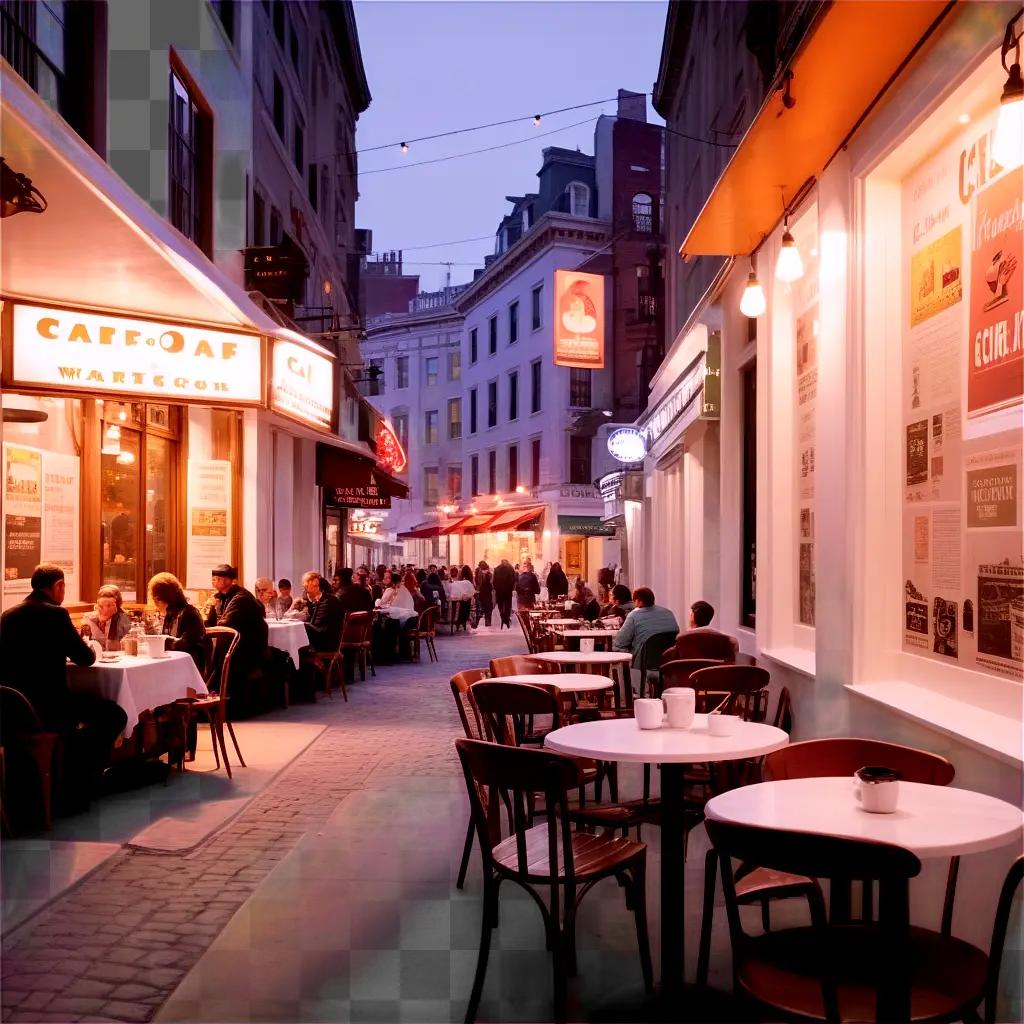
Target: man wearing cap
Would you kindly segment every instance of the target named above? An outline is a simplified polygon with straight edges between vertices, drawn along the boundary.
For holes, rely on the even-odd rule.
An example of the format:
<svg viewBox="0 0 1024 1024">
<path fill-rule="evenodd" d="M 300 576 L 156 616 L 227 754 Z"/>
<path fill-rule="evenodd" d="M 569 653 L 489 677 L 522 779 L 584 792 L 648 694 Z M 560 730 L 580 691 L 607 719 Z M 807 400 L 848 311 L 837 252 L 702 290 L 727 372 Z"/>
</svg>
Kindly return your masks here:
<svg viewBox="0 0 1024 1024">
<path fill-rule="evenodd" d="M 242 699 L 231 703 L 246 704 L 244 683 L 250 672 L 260 667 L 265 657 L 268 644 L 268 630 L 263 605 L 254 595 L 237 583 L 237 570 L 230 565 L 220 564 L 212 570 L 212 585 L 215 592 L 205 623 L 207 627 L 220 626 L 235 629 L 239 634 L 239 641 L 232 661 L 231 694 Z"/>
</svg>

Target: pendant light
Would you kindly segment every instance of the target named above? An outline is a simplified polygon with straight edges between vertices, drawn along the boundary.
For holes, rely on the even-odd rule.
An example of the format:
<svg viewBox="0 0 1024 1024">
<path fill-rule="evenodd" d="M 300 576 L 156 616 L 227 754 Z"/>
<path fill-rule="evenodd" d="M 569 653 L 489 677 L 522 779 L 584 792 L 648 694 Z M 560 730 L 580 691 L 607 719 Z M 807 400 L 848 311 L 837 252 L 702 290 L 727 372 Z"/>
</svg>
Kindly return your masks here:
<svg viewBox="0 0 1024 1024">
<path fill-rule="evenodd" d="M 1020 58 L 1020 35 L 1015 33 L 1014 27 L 1024 14 L 1022 10 L 1008 23 L 1002 47 L 1001 62 L 1008 75 L 1001 97 L 998 118 L 991 151 L 993 159 L 1006 169 L 1017 167 L 1024 161 L 1024 78 L 1021 71 Z M 1013 63 L 1008 64 L 1008 58 L 1012 50 L 1014 57 Z"/>
<path fill-rule="evenodd" d="M 788 214 L 784 219 L 784 231 L 781 243 L 781 247 L 777 261 L 775 274 L 777 279 L 785 283 L 792 283 L 802 278 L 804 271 L 802 260 L 796 241 L 788 228 Z"/>
<path fill-rule="evenodd" d="M 763 314 L 766 309 L 766 297 L 751 263 L 751 268 L 745 289 L 740 302 L 740 311 L 746 316 L 753 319 Z"/>
</svg>

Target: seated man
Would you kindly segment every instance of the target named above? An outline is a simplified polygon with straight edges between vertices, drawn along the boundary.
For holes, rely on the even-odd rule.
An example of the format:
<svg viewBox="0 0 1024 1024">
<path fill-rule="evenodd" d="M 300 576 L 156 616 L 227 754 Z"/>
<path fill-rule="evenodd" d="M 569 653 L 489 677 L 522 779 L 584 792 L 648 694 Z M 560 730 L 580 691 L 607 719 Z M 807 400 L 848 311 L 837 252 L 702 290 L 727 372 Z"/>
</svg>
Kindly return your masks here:
<svg viewBox="0 0 1024 1024">
<path fill-rule="evenodd" d="M 305 624 L 307 635 L 311 646 L 315 652 L 328 653 L 336 651 L 339 644 L 344 614 L 339 598 L 333 593 L 330 583 L 314 570 L 303 574 L 302 581 L 307 600 L 308 619 Z"/>
<path fill-rule="evenodd" d="M 254 594 L 263 607 L 265 619 L 277 619 L 276 604 L 277 592 L 272 579 L 268 577 L 258 577 L 254 583 Z"/>
<path fill-rule="evenodd" d="M 62 568 L 45 562 L 34 569 L 31 579 L 32 592 L 19 604 L 4 612 L 0 620 L 0 678 L 4 684 L 19 690 L 30 701 L 46 728 L 61 735 L 64 741 L 64 780 L 68 809 L 82 809 L 87 804 L 109 762 L 113 744 L 128 724 L 124 710 L 111 700 L 69 691 L 65 661 L 84 666 L 93 665 L 99 645 L 88 644 L 77 632 L 63 603 L 66 584 Z"/>
<path fill-rule="evenodd" d="M 688 630 L 680 633 L 673 647 L 666 652 L 663 661 L 686 658 L 706 658 L 720 660 L 726 663 L 734 663 L 738 652 L 738 643 L 735 638 L 709 627 L 714 615 L 714 607 L 705 601 L 697 601 L 691 606 Z"/>
<path fill-rule="evenodd" d="M 633 656 L 632 666 L 638 667 L 640 652 L 646 640 L 658 634 L 670 632 L 677 633 L 679 629 L 676 618 L 670 609 L 656 605 L 654 592 L 648 587 L 640 587 L 633 591 L 634 609 L 629 612 L 613 641 L 613 648 L 617 651 L 630 651 Z"/>
<path fill-rule="evenodd" d="M 222 563 L 212 570 L 212 585 L 216 593 L 209 606 L 205 621 L 207 627 L 230 627 L 239 633 L 238 645 L 233 656 L 229 695 L 232 703 L 244 708 L 248 696 L 243 685 L 249 674 L 260 667 L 265 660 L 268 643 L 268 632 L 264 607 L 254 595 L 237 583 L 237 569 Z M 215 684 L 219 681 L 215 671 L 213 678 Z"/>
</svg>

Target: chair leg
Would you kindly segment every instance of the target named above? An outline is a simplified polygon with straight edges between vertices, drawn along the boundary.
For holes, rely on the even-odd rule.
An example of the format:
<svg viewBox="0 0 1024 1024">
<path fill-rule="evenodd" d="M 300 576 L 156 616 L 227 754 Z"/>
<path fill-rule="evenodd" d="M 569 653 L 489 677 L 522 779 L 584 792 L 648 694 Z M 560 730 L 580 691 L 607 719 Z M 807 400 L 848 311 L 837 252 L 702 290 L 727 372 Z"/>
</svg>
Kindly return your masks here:
<svg viewBox="0 0 1024 1024">
<path fill-rule="evenodd" d="M 372 648 L 367 648 L 367 655 L 371 672 L 371 676 L 374 677 L 376 676 L 375 668 L 375 664 L 372 651 Z"/>
<path fill-rule="evenodd" d="M 639 861 L 633 868 L 632 887 L 632 899 L 637 933 L 638 947 L 645 989 L 647 993 L 653 993 L 653 971 L 650 948 L 646 908 L 646 858 Z"/>
<path fill-rule="evenodd" d="M 766 897 L 761 899 L 761 908 L 762 928 L 767 934 L 771 929 L 770 900 Z"/>
<path fill-rule="evenodd" d="M 461 890 L 464 886 L 471 856 L 474 834 L 474 827 L 471 819 L 468 827 L 457 881 L 457 888 Z"/>
<path fill-rule="evenodd" d="M 214 741 L 219 743 L 224 765 L 229 779 L 233 778 L 224 736 L 223 723 L 216 719 L 216 715 L 211 715 L 211 727 L 214 731 Z"/>
<path fill-rule="evenodd" d="M 465 1020 L 467 1024 L 474 1024 L 481 997 L 485 978 L 491 940 L 491 934 L 496 917 L 494 903 L 497 898 L 497 887 L 493 879 L 485 877 L 481 934 L 477 965 Z"/>
<path fill-rule="evenodd" d="M 344 669 L 339 667 L 338 674 L 340 688 L 344 701 L 348 701 Z"/>
<path fill-rule="evenodd" d="M 361 681 L 366 681 L 366 673 L 367 655 L 365 649 L 361 648 L 359 652 L 359 659 L 360 675 Z"/>
<path fill-rule="evenodd" d="M 706 852 L 705 860 L 704 889 L 701 928 L 698 953 L 696 983 L 700 986 L 706 986 L 708 978 L 710 950 L 713 921 L 717 865 L 717 856 L 714 848 Z"/>
<path fill-rule="evenodd" d="M 215 760 L 215 766 L 218 771 L 221 767 L 220 756 L 216 733 L 216 730 L 212 715 L 211 714 L 209 721 L 211 738 Z"/>
<path fill-rule="evenodd" d="M 945 937 L 951 936 L 951 931 L 954 907 L 954 903 L 960 863 L 960 856 L 953 856 L 950 861 L 941 922 L 941 934 Z"/>
<path fill-rule="evenodd" d="M 225 723 L 239 761 L 241 767 L 247 767 L 241 754 L 238 742 L 234 732 L 232 724 L 229 720 L 225 719 Z"/>
<path fill-rule="evenodd" d="M 568 931 L 563 933 L 556 928 L 554 937 L 552 961 L 553 962 L 554 1020 L 557 1024 L 564 1024 L 567 1019 L 567 988 L 568 970 L 566 945 L 568 940 Z"/>
</svg>

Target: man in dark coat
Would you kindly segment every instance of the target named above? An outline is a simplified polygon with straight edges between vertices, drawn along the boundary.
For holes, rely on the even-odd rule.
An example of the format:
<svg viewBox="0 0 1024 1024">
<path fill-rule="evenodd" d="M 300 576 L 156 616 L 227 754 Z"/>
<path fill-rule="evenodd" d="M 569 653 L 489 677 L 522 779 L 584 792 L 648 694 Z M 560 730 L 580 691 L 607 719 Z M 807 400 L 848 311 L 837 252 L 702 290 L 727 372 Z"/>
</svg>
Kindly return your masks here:
<svg viewBox="0 0 1024 1024">
<path fill-rule="evenodd" d="M 372 611 L 374 606 L 374 600 L 368 587 L 353 580 L 354 573 L 352 569 L 347 567 L 340 570 L 341 586 L 337 594 L 342 613 L 342 620 L 348 612 L 367 611 Z"/>
<path fill-rule="evenodd" d="M 330 583 L 316 572 L 307 572 L 303 577 L 303 584 L 308 601 L 307 612 L 306 632 L 313 650 L 319 652 L 333 652 L 338 648 L 344 616 L 341 600 L 332 591 Z"/>
<path fill-rule="evenodd" d="M 45 562 L 35 569 L 31 578 L 32 592 L 20 603 L 0 616 L 0 680 L 22 693 L 36 710 L 46 729 L 59 733 L 64 741 L 64 778 L 68 810 L 84 807 L 109 761 L 114 742 L 128 724 L 125 712 L 117 703 L 92 695 L 72 693 L 67 682 L 66 659 L 84 667 L 94 664 L 97 650 L 79 636 L 66 609 L 62 608 L 66 587 L 63 569 Z"/>
<path fill-rule="evenodd" d="M 263 605 L 253 594 L 237 583 L 237 569 L 222 563 L 212 570 L 212 582 L 215 593 L 205 621 L 207 627 L 218 626 L 232 628 L 239 633 L 238 646 L 233 656 L 229 695 L 236 704 L 246 705 L 248 696 L 243 686 L 248 675 L 262 665 L 266 657 L 268 642 L 268 629 Z"/>
<path fill-rule="evenodd" d="M 515 571 L 507 559 L 502 559 L 501 563 L 493 570 L 493 584 L 496 602 L 499 613 L 501 626 L 511 628 L 511 613 L 512 597 L 515 585 L 516 577 Z"/>
</svg>

